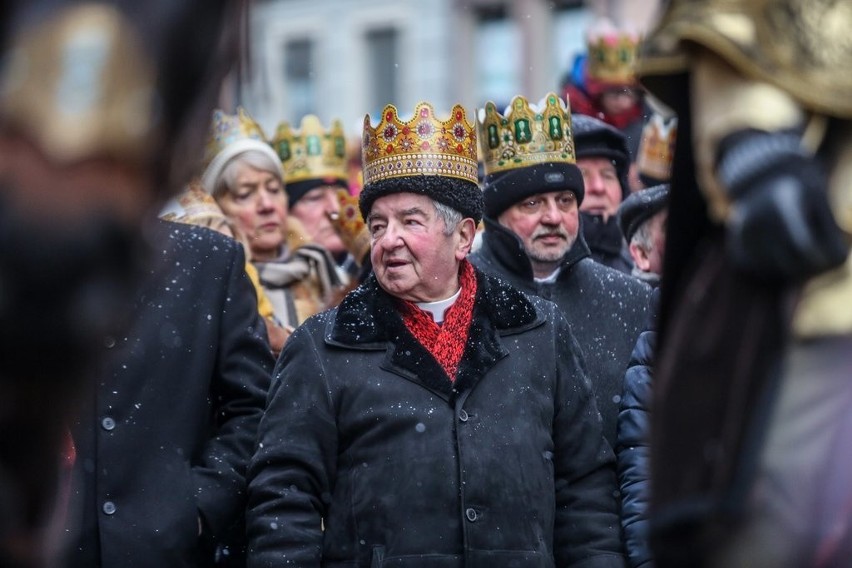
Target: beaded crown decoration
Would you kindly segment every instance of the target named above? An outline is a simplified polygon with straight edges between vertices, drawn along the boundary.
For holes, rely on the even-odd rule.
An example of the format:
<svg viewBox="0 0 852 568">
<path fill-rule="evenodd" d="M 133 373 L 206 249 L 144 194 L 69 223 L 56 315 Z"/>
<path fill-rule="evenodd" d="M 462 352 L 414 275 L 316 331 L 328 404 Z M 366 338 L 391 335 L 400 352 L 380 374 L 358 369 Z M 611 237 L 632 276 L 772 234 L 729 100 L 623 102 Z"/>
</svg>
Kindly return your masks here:
<svg viewBox="0 0 852 568">
<path fill-rule="evenodd" d="M 348 176 L 346 158 L 346 141 L 341 120 L 334 120 L 328 130 L 324 129 L 318 117 L 314 115 L 308 115 L 302 118 L 300 131 L 294 131 L 288 122 L 283 122 L 278 126 L 275 136 L 271 143 L 283 164 L 286 183 L 291 183 L 308 180 L 332 178 L 346 180 Z"/>
<path fill-rule="evenodd" d="M 252 140 L 267 143 L 266 137 L 261 127 L 248 113 L 243 107 L 238 107 L 236 115 L 231 115 L 219 109 L 214 111 L 212 117 L 212 126 L 205 150 L 203 164 L 210 164 L 219 153 L 228 146 L 240 140 Z"/>
<path fill-rule="evenodd" d="M 662 181 L 670 180 L 677 132 L 677 118 L 673 117 L 666 119 L 655 112 L 644 127 L 637 156 L 637 166 L 640 173 Z"/>
<path fill-rule="evenodd" d="M 618 29 L 613 26 L 607 21 L 602 21 L 591 28 L 586 39 L 588 51 L 588 62 L 587 73 L 590 78 L 604 83 L 616 85 L 631 85 L 635 83 L 635 73 L 637 54 L 640 38 L 638 34 Z"/>
<path fill-rule="evenodd" d="M 365 185 L 379 180 L 416 175 L 433 175 L 457 178 L 477 183 L 477 154 L 475 129 L 467 119 L 464 109 L 459 105 L 453 106 L 449 120 L 441 120 L 435 116 L 434 108 L 428 103 L 422 102 L 416 106 L 413 118 L 402 122 L 394 105 L 387 105 L 377 126 L 373 129 L 369 115 L 365 116 L 362 143 L 363 173 Z"/>
<path fill-rule="evenodd" d="M 477 121 L 481 153 L 486 175 L 547 162 L 558 162 L 572 164 L 576 162 L 570 112 L 568 105 L 554 93 L 548 93 L 539 105 L 533 106 L 522 96 L 514 97 L 504 117 L 490 101 L 480 110 Z"/>
</svg>

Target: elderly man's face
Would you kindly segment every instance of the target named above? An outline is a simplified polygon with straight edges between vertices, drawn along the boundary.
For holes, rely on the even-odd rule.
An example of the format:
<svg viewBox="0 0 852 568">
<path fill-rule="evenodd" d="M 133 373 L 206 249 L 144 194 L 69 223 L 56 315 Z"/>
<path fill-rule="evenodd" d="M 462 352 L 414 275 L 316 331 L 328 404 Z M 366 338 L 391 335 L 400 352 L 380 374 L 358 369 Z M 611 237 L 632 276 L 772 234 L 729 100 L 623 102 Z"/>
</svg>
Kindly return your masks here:
<svg viewBox="0 0 852 568">
<path fill-rule="evenodd" d="M 368 216 L 367 222 L 371 237 L 371 259 L 374 273 L 381 287 L 392 295 L 408 301 L 419 302 L 439 301 L 450 297 L 458 290 L 458 272 L 459 264 L 469 252 L 475 230 L 473 219 L 465 219 L 447 236 L 443 220 L 439 218 L 432 200 L 426 196 L 409 193 L 395 193 L 376 199 Z"/>
<path fill-rule="evenodd" d="M 264 261 L 273 260 L 279 256 L 285 237 L 287 213 L 287 198 L 283 185 L 277 176 L 269 172 L 255 168 L 243 163 L 239 168 L 233 186 L 216 199 L 224 213 L 233 220 L 236 228 L 248 241 L 253 260 Z"/>
<path fill-rule="evenodd" d="M 345 247 L 330 221 L 329 214 L 337 213 L 340 207 L 337 195 L 338 186 L 322 186 L 313 189 L 300 198 L 290 209 L 290 214 L 299 219 L 311 240 L 327 249 L 334 255 L 346 251 Z"/>
<path fill-rule="evenodd" d="M 662 274 L 666 239 L 666 230 L 668 211 L 664 209 L 645 222 L 649 237 L 648 242 L 643 245 L 635 240 L 629 244 L 629 251 L 638 269 L 644 272 Z"/>
<path fill-rule="evenodd" d="M 579 226 L 577 199 L 572 191 L 538 193 L 522 200 L 510 207 L 499 216 L 498 222 L 516 234 L 521 240 L 526 253 L 530 260 L 536 277 L 546 277 L 555 270 L 559 262 L 569 250 L 576 238 Z"/>
<path fill-rule="evenodd" d="M 579 210 L 595 215 L 601 215 L 606 219 L 615 214 L 623 198 L 622 190 L 616 168 L 612 160 L 604 157 L 577 158 L 577 165 L 583 175 L 585 190 L 585 197 Z"/>
</svg>

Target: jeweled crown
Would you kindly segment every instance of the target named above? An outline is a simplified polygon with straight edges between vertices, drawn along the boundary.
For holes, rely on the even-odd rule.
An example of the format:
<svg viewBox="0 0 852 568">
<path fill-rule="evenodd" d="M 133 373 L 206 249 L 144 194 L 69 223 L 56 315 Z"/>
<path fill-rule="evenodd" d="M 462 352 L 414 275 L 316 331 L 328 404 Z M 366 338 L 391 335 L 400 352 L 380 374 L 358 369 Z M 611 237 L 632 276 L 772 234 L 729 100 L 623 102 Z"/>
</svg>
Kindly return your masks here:
<svg viewBox="0 0 852 568">
<path fill-rule="evenodd" d="M 602 27 L 594 28 L 590 31 L 587 37 L 588 58 L 587 71 L 589 77 L 600 82 L 618 85 L 631 85 L 635 83 L 635 71 L 638 47 L 640 38 L 638 34 L 632 33 L 615 28 L 605 23 Z"/>
<path fill-rule="evenodd" d="M 292 183 L 307 180 L 333 178 L 347 180 L 346 141 L 341 120 L 334 120 L 328 130 L 324 129 L 318 117 L 314 115 L 308 115 L 302 118 L 300 131 L 294 131 L 288 122 L 283 122 L 278 126 L 275 136 L 271 143 L 283 164 L 286 183 Z"/>
<path fill-rule="evenodd" d="M 476 135 L 473 125 L 467 120 L 465 110 L 459 105 L 453 106 L 449 120 L 441 120 L 436 117 L 433 107 L 429 103 L 421 102 L 416 106 L 413 118 L 403 123 L 398 116 L 396 107 L 389 105 L 385 107 L 379 124 L 373 129 L 369 115 L 365 116 L 362 143 L 364 185 L 384 179 L 417 175 L 431 175 L 451 177 L 478 183 L 477 164 Z"/>
<path fill-rule="evenodd" d="M 677 118 L 673 117 L 666 119 L 655 112 L 643 129 L 637 159 L 637 167 L 640 173 L 661 181 L 670 180 L 677 132 Z"/>
<path fill-rule="evenodd" d="M 253 140 L 267 143 L 267 139 L 261 127 L 242 107 L 238 107 L 236 115 L 228 114 L 218 109 L 213 112 L 211 131 L 206 145 L 203 163 L 205 166 L 211 163 L 216 156 L 224 149 L 235 142 L 242 140 Z"/>
<path fill-rule="evenodd" d="M 489 102 L 480 110 L 477 121 L 480 143 L 480 149 L 486 175 L 547 162 L 576 163 L 570 110 L 565 102 L 554 93 L 548 93 L 540 104 L 535 108 L 522 96 L 514 97 L 505 116 L 500 113 L 493 102 Z"/>
</svg>

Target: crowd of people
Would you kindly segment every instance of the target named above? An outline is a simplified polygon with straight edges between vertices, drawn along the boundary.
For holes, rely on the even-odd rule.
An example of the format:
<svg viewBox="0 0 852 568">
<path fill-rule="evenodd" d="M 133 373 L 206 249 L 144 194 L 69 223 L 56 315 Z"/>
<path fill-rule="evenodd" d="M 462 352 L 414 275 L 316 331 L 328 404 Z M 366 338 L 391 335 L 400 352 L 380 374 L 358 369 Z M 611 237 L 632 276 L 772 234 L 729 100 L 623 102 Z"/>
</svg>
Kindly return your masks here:
<svg viewBox="0 0 852 568">
<path fill-rule="evenodd" d="M 845 566 L 852 550 L 852 484 L 847 482 L 850 321 L 850 254 L 848 80 L 826 70 L 852 53 L 813 51 L 823 27 L 781 37 L 791 13 L 852 22 L 833 2 L 771 0 L 763 13 L 746 3 L 669 2 L 648 38 L 598 21 L 561 89 L 534 101 L 518 94 L 504 110 L 489 101 L 473 115 L 459 104 L 445 112 L 425 102 L 364 119 L 354 181 L 351 149 L 340 122 L 309 115 L 268 135 L 246 110 L 214 108 L 224 69 L 239 56 L 227 25 L 244 14 L 241 2 L 175 0 L 140 7 L 118 1 L 51 6 L 11 2 L 3 15 L 0 87 L 0 369 L 0 565 L 22 567 L 496 567 Z M 771 37 L 805 52 L 819 90 L 802 87 L 782 49 L 724 26 L 735 17 L 753 27 L 755 37 Z M 32 348 L 45 330 L 63 355 L 60 364 Z M 186 20 L 205 24 L 190 38 L 179 32 Z M 39 402 L 55 415 L 41 421 Z"/>
</svg>

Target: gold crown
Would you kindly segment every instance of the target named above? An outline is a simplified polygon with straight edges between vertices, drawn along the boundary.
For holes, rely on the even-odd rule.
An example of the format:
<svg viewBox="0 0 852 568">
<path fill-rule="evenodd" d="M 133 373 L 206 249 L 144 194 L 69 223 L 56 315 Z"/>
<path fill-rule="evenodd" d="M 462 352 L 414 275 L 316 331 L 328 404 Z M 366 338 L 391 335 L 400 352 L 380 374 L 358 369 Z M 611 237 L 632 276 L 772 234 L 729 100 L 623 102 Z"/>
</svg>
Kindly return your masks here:
<svg viewBox="0 0 852 568">
<path fill-rule="evenodd" d="M 677 130 L 677 119 L 673 117 L 666 119 L 655 112 L 643 129 L 637 159 L 637 166 L 640 173 L 662 181 L 670 180 Z"/>
<path fill-rule="evenodd" d="M 617 32 L 588 39 L 588 57 L 587 72 L 589 77 L 601 82 L 622 85 L 635 83 L 635 71 L 639 37 L 621 32 Z"/>
<path fill-rule="evenodd" d="M 278 126 L 272 145 L 282 162 L 287 183 L 326 178 L 347 179 L 346 158 L 346 142 L 341 121 L 337 120 L 333 121 L 329 130 L 325 131 L 318 117 L 313 115 L 306 115 L 301 122 L 301 130 L 294 133 L 289 123 L 283 122 Z"/>
<path fill-rule="evenodd" d="M 416 106 L 414 118 L 404 123 L 398 118 L 397 109 L 392 105 L 386 105 L 381 120 L 375 130 L 371 125 L 370 115 L 365 116 L 362 146 L 364 185 L 384 179 L 416 175 L 433 175 L 457 178 L 478 183 L 477 170 L 476 135 L 472 124 L 467 121 L 464 109 L 459 105 L 455 105 L 448 120 L 442 121 L 435 117 L 433 106 L 423 101 Z"/>
<path fill-rule="evenodd" d="M 501 115 L 493 102 L 489 102 L 479 114 L 477 123 L 485 173 L 490 174 L 547 162 L 576 163 L 570 109 L 555 93 L 548 93 L 537 111 L 533 109 L 523 96 L 514 96 L 506 116 Z"/>
<path fill-rule="evenodd" d="M 370 237 L 368 229 L 361 215 L 359 207 L 359 199 L 357 195 L 352 195 L 346 190 L 340 189 L 336 191 L 341 210 L 332 218 L 332 225 L 347 249 L 352 254 L 354 259 L 360 266 L 370 248 Z"/>
<path fill-rule="evenodd" d="M 219 109 L 215 110 L 212 117 L 212 126 L 205 150 L 204 164 L 210 164 L 223 149 L 241 140 L 254 140 L 266 144 L 267 140 L 261 127 L 247 112 L 244 108 L 238 107 L 236 115 L 230 115 Z"/>
</svg>

